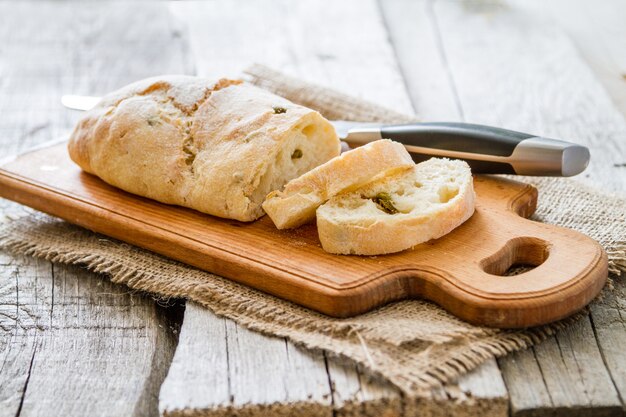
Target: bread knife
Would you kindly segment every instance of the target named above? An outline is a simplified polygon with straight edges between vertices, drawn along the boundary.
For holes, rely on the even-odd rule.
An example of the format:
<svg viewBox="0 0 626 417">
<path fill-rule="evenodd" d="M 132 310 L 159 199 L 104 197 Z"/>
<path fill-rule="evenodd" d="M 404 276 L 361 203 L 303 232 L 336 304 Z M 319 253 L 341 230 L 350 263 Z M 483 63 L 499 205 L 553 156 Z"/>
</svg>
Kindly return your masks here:
<svg viewBox="0 0 626 417">
<path fill-rule="evenodd" d="M 456 122 L 415 123 L 395 125 L 341 121 L 331 121 L 340 139 L 352 146 L 358 146 L 380 139 L 389 139 L 402 143 L 417 163 L 433 157 L 445 157 L 466 160 L 474 173 L 509 174 L 536 176 L 572 176 L 583 172 L 589 164 L 590 156 L 588 148 L 573 143 L 500 128 L 476 124 Z M 64 95 L 61 100 L 63 105 L 69 108 L 79 110 L 89 110 L 99 101 L 99 97 L 69 95 Z"/>
<path fill-rule="evenodd" d="M 572 176 L 583 172 L 589 164 L 590 156 L 588 148 L 573 143 L 500 128 L 476 124 L 453 122 L 416 123 L 397 125 L 337 121 L 332 122 L 340 138 L 353 146 L 357 146 L 384 138 L 402 143 L 417 163 L 433 157 L 445 157 L 466 160 L 474 173 L 511 174 L 537 176 Z"/>
</svg>

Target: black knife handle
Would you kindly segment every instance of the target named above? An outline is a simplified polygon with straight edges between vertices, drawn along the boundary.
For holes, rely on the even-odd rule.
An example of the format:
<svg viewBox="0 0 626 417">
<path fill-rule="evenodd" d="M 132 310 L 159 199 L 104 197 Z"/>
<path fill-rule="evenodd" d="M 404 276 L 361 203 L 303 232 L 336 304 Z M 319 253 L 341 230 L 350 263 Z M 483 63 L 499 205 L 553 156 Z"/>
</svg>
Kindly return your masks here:
<svg viewBox="0 0 626 417">
<path fill-rule="evenodd" d="M 564 176 L 576 175 L 585 169 L 589 161 L 589 152 L 587 148 L 572 143 L 494 127 L 467 123 L 441 122 L 439 123 L 417 123 L 402 125 L 388 125 L 350 129 L 347 139 L 349 143 L 363 143 L 382 138 L 394 140 L 403 144 L 417 162 L 433 157 L 446 157 L 466 160 L 475 173 L 516 174 L 527 175 Z"/>
<path fill-rule="evenodd" d="M 441 122 L 442 123 L 425 123 L 401 125 L 388 125 L 380 127 L 382 137 L 394 140 L 402 143 L 421 147 L 498 156 L 511 156 L 516 146 L 523 140 L 534 136 L 533 135 L 495 127 L 474 124 Z"/>
<path fill-rule="evenodd" d="M 489 126 L 465 123 L 443 122 L 439 123 L 426 123 L 402 125 L 389 125 L 381 127 L 381 136 L 411 146 L 423 148 L 477 154 L 477 159 L 470 159 L 471 156 L 463 158 L 470 166 L 475 173 L 499 173 L 512 174 L 516 173 L 512 165 L 506 162 L 488 161 L 481 160 L 479 155 L 487 155 L 507 157 L 511 155 L 518 144 L 523 140 L 533 137 L 533 135 Z M 417 163 L 428 159 L 433 155 L 412 152 L 413 158 Z"/>
</svg>

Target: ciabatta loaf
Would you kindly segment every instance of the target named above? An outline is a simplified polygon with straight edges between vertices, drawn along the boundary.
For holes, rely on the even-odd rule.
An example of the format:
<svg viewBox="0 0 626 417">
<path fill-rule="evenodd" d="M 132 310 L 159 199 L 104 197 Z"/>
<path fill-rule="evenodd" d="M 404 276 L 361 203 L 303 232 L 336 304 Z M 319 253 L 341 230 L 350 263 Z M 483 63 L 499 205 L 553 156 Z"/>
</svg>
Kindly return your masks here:
<svg viewBox="0 0 626 417">
<path fill-rule="evenodd" d="M 472 178 L 469 166 L 463 161 L 434 158 L 416 165 L 412 170 L 374 181 L 350 193 L 335 196 L 317 209 L 317 224 L 319 236 L 323 249 L 331 253 L 340 254 L 375 255 L 392 253 L 408 249 L 416 245 L 445 235 L 464 222 L 473 214 L 475 197 Z"/>
<path fill-rule="evenodd" d="M 189 207 L 213 215 L 245 221 L 251 221 L 263 215 L 261 205 L 268 192 L 281 188 L 286 182 L 339 155 L 340 143 L 331 124 L 318 113 L 263 90 L 236 80 L 223 79 L 216 82 L 201 78 L 184 76 L 167 76 L 140 81 L 108 95 L 79 122 L 70 139 L 69 152 L 72 159 L 84 170 L 123 190 L 163 202 Z"/>
<path fill-rule="evenodd" d="M 272 220 L 278 229 L 294 228 L 315 219 L 316 209 L 334 195 L 356 188 L 370 181 L 378 176 L 390 175 L 400 170 L 406 170 L 415 165 L 413 160 L 402 144 L 388 140 L 379 140 L 349 151 L 287 183 L 283 190 L 274 191 L 268 195 L 262 207 Z"/>
</svg>

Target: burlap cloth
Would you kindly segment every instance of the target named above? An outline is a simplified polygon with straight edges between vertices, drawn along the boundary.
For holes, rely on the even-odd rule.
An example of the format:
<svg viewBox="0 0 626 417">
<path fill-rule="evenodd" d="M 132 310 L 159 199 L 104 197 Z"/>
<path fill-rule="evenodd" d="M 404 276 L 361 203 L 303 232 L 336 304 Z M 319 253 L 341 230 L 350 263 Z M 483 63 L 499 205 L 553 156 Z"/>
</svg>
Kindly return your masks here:
<svg viewBox="0 0 626 417">
<path fill-rule="evenodd" d="M 518 331 L 505 331 L 471 325 L 456 318 L 430 302 L 413 300 L 395 303 L 363 315 L 346 319 L 334 319 L 152 253 L 100 235 L 43 214 L 24 209 L 24 215 L 6 216 L 0 227 L 0 245 L 14 252 L 44 258 L 55 262 L 79 265 L 107 276 L 114 282 L 166 299 L 178 297 L 194 300 L 217 314 L 231 319 L 249 328 L 266 334 L 285 337 L 296 343 L 312 349 L 323 349 L 331 354 L 348 357 L 386 379 L 408 394 L 420 394 L 433 387 L 454 379 L 489 358 L 524 348 L 545 338 L 575 318 L 546 326 Z M 575 229 L 599 241 L 609 254 L 611 274 L 618 274 L 626 270 L 626 199 L 601 193 L 566 179 L 525 179 L 539 188 L 539 207 L 533 219 Z M 415 118 L 385 109 L 373 104 L 291 78 L 262 66 L 254 66 L 245 72 L 251 82 L 301 104 L 316 109 L 330 119 L 395 122 L 404 122 Z"/>
</svg>

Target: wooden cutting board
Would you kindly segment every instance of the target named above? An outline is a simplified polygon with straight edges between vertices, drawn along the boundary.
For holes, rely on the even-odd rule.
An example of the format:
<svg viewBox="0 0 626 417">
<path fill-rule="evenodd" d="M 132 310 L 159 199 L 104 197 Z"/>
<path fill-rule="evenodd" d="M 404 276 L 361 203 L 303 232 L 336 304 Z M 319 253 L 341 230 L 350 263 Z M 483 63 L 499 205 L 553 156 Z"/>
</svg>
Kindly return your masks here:
<svg viewBox="0 0 626 417">
<path fill-rule="evenodd" d="M 529 185 L 496 177 L 476 176 L 474 181 L 477 197 L 476 212 L 467 222 L 443 238 L 420 245 L 411 250 L 384 256 L 342 256 L 328 254 L 321 249 L 315 225 L 308 225 L 292 231 L 278 231 L 267 217 L 251 223 L 222 219 L 184 208 L 163 204 L 121 191 L 80 170 L 69 158 L 64 143 L 26 153 L 0 167 L 0 196 L 13 200 L 87 228 L 198 267 L 335 317 L 345 317 L 365 312 L 395 300 L 426 297 L 459 317 L 474 323 L 505 328 L 527 327 L 554 321 L 580 310 L 599 293 L 607 277 L 607 257 L 598 243 L 586 236 L 572 230 L 526 220 L 535 211 L 538 190 Z M 510 267 L 517 264 L 534 265 L 534 269 L 516 276 L 502 276 Z"/>
</svg>

